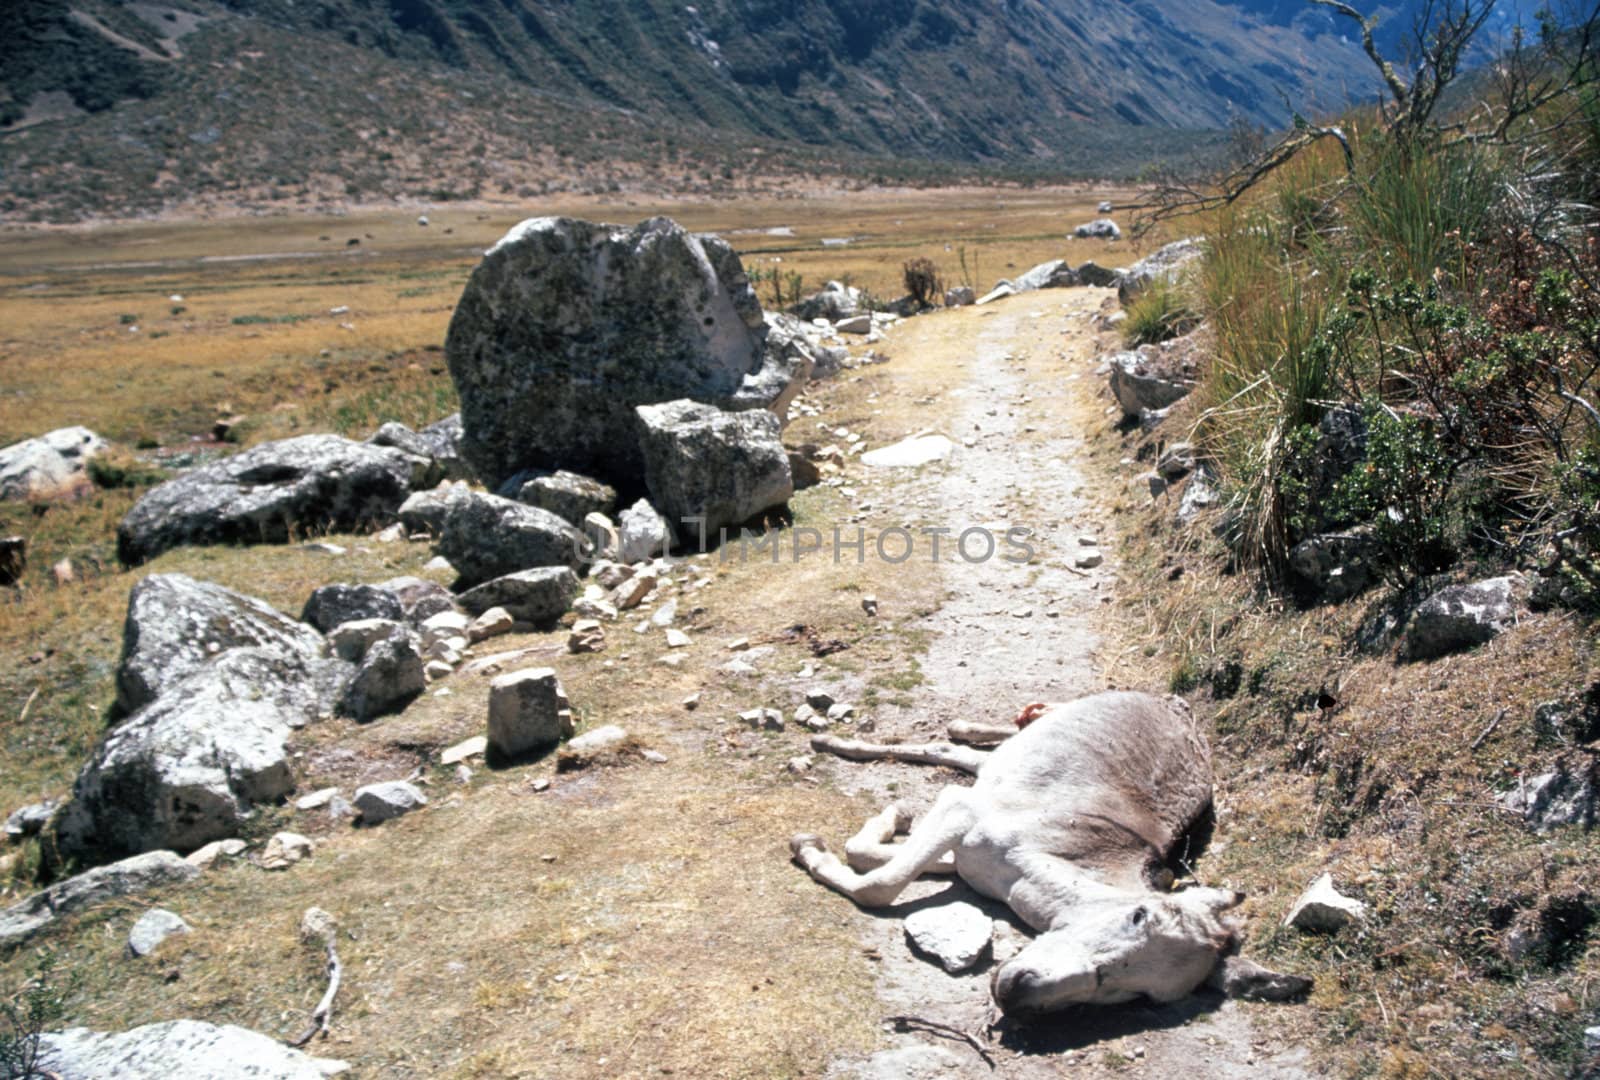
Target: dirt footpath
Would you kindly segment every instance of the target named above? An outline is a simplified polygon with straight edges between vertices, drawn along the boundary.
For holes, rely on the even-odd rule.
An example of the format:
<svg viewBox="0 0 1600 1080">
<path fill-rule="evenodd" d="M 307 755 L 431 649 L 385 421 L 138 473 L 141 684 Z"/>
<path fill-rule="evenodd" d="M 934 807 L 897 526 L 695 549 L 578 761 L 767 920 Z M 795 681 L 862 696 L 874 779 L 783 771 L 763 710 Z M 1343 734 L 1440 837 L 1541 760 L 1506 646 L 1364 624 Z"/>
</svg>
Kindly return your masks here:
<svg viewBox="0 0 1600 1080">
<path fill-rule="evenodd" d="M 860 469 L 858 486 L 877 528 L 948 528 L 952 539 L 976 526 L 1002 537 L 1009 528 L 1027 528 L 1037 557 L 1024 564 L 997 556 L 983 561 L 981 535 L 974 533 L 963 558 L 948 539 L 936 565 L 925 547 L 916 552 L 944 587 L 942 608 L 922 624 L 933 633 L 910 708 L 879 716 L 877 736 L 938 739 L 953 719 L 1005 722 L 1029 702 L 1065 700 L 1109 687 L 1110 647 L 1099 632 L 1114 580 L 1115 545 L 1107 515 L 1097 514 L 1094 479 L 1079 472 L 1085 433 L 1107 420 L 1091 371 L 1095 345 L 1090 319 L 1109 294 L 1095 289 L 1036 293 L 904 323 L 894 330 L 888 349 L 893 364 L 959 373 L 951 386 L 926 388 L 927 424 L 957 444 L 948 460 L 914 469 Z M 1000 1022 L 987 994 L 990 966 L 957 978 L 910 954 L 901 921 L 916 909 L 962 898 L 982 905 L 997 921 L 996 954 L 1014 953 L 1024 932 L 1002 905 L 984 901 L 958 882 L 919 881 L 893 909 L 862 915 L 866 962 L 880 965 L 879 996 L 885 1017 L 915 1017 L 892 1037 L 893 1048 L 869 1059 L 833 1062 L 831 1076 L 880 1078 L 945 1077 L 1035 1078 L 1065 1074 L 1303 1077 L 1304 1051 L 1260 1043 L 1251 1030 L 1251 1010 L 1263 1008 L 1200 995 L 1173 1006 L 1138 1005 L 1070 1012 L 1026 1028 Z M 836 773 L 844 789 L 925 809 L 941 785 L 963 779 L 950 771 L 882 764 L 841 766 Z M 973 1036 L 971 1045 L 938 1026 Z"/>
</svg>

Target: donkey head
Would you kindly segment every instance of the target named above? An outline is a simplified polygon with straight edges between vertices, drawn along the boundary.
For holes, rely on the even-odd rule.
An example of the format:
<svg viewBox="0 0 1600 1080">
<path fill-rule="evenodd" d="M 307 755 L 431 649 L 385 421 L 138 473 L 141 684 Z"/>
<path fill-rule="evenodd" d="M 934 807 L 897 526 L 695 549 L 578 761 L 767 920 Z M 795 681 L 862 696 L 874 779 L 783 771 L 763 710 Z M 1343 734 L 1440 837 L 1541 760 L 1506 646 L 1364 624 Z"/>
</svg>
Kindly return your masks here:
<svg viewBox="0 0 1600 1080">
<path fill-rule="evenodd" d="M 1208 980 L 1229 994 L 1284 999 L 1304 992 L 1310 981 L 1266 971 L 1235 958 L 1236 932 L 1221 916 L 1243 900 L 1242 893 L 1196 887 L 1176 894 L 1132 893 L 1104 897 L 1075 907 L 1070 920 L 1045 932 L 994 972 L 990 991 L 996 1003 L 1005 1013 L 1039 1013 L 1077 1004 L 1117 1004 L 1143 996 L 1163 1003 L 1182 999 Z"/>
</svg>

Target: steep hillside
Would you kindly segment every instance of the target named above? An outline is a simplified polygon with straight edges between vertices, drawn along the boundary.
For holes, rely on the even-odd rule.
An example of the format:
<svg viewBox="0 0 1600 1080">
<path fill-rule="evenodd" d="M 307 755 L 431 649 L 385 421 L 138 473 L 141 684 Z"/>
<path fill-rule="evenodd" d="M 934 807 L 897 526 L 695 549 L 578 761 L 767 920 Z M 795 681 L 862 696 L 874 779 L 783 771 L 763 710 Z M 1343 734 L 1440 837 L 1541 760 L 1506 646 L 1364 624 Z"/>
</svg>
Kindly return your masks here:
<svg viewBox="0 0 1600 1080">
<path fill-rule="evenodd" d="M 1269 127 L 1287 120 L 1286 101 L 1304 108 L 1332 107 L 1375 90 L 1365 61 L 1329 13 L 1282 1 L 1104 4 L 1083 0 L 920 0 L 670 3 L 666 0 L 320 0 L 313 4 L 284 0 L 31 0 L 0 9 L 0 203 L 8 216 L 142 211 L 197 197 L 243 200 L 536 190 L 546 183 L 602 188 L 646 177 L 673 187 L 714 185 L 741 175 L 825 171 L 867 174 L 939 164 L 1063 175 L 1126 175 L 1157 158 L 1183 157 L 1238 115 Z"/>
</svg>

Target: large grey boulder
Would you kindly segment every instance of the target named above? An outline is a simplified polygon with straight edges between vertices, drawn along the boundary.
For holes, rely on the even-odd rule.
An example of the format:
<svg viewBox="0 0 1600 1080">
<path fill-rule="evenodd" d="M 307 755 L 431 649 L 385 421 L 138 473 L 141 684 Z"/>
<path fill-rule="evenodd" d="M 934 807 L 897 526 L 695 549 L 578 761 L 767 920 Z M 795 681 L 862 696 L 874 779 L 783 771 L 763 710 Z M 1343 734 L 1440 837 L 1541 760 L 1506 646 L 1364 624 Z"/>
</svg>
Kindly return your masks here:
<svg viewBox="0 0 1600 1080">
<path fill-rule="evenodd" d="M 701 518 L 704 537 L 715 538 L 723 527 L 735 527 L 763 511 L 783 504 L 794 494 L 793 479 L 788 457 L 780 439 L 780 423 L 771 413 L 752 411 L 731 413 L 689 400 L 639 407 L 640 445 L 645 463 L 645 477 L 652 505 L 670 522 L 681 523 Z M 688 535 L 696 526 L 679 524 L 679 535 Z"/>
<path fill-rule="evenodd" d="M 41 1039 L 42 1065 L 60 1080 L 246 1080 L 321 1080 L 348 1071 L 348 1064 L 336 1060 L 315 1058 L 263 1034 L 240 1027 L 186 1019 L 145 1025 L 122 1033 L 102 1033 L 80 1028 L 45 1034 Z"/>
<path fill-rule="evenodd" d="M 145 853 L 62 880 L 0 912 L 0 949 L 9 949 L 24 943 L 60 916 L 82 910 L 109 899 L 136 894 L 167 885 L 190 881 L 199 876 L 200 870 L 171 851 L 160 850 Z"/>
<path fill-rule="evenodd" d="M 1486 643 L 1515 623 L 1517 612 L 1516 579 L 1508 576 L 1447 587 L 1431 595 L 1418 608 L 1407 625 L 1401 653 L 1410 660 L 1430 659 Z"/>
<path fill-rule="evenodd" d="M 405 616 L 399 597 L 392 591 L 381 585 L 361 584 L 333 584 L 320 587 L 313 591 L 301 612 L 301 620 L 325 635 L 341 624 L 358 620 L 375 619 L 402 620 Z"/>
<path fill-rule="evenodd" d="M 91 430 L 83 427 L 67 427 L 0 448 L 0 500 L 48 499 L 69 493 L 88 484 L 86 469 L 87 461 L 105 449 L 108 444 Z"/>
<path fill-rule="evenodd" d="M 1186 397 L 1193 390 L 1193 382 L 1175 376 L 1142 352 L 1119 352 L 1109 357 L 1110 385 L 1117 402 L 1126 416 L 1135 417 L 1146 411 L 1155 411 L 1163 409 Z"/>
<path fill-rule="evenodd" d="M 566 468 L 621 484 L 637 476 L 642 465 L 632 432 L 635 406 L 685 398 L 739 407 L 776 406 L 792 387 L 765 378 L 767 328 L 759 303 L 736 253 L 720 238 L 693 235 L 666 218 L 654 218 L 631 229 L 564 218 L 539 218 L 521 222 L 487 253 L 467 284 L 451 323 L 446 344 L 447 360 L 462 403 L 464 455 L 491 488 L 524 468 Z"/>
<path fill-rule="evenodd" d="M 618 495 L 615 489 L 597 480 L 564 470 L 525 479 L 515 478 L 501 492 L 521 503 L 552 513 L 580 530 L 589 513 L 612 514 Z M 513 484 L 517 487 L 515 491 L 508 490 Z"/>
<path fill-rule="evenodd" d="M 332 682 L 347 666 L 331 659 L 308 665 L 301 656 L 260 647 L 228 648 L 180 680 L 166 684 L 161 695 L 109 731 L 78 774 L 71 799 L 56 821 L 56 840 L 63 853 L 91 859 L 166 848 L 187 851 L 236 833 L 255 803 L 277 800 L 293 791 L 295 783 L 286 744 L 292 731 L 314 718 L 336 689 Z"/>
<path fill-rule="evenodd" d="M 469 587 L 527 569 L 550 566 L 579 567 L 586 549 L 581 532 L 552 513 L 496 496 L 475 492 L 455 506 L 446 517 L 435 547 L 452 564 L 460 578 L 457 587 Z"/>
<path fill-rule="evenodd" d="M 192 544 L 286 542 L 293 534 L 317 530 L 354 531 L 393 517 L 412 490 L 414 480 L 428 463 L 398 449 L 360 444 L 334 435 L 307 435 L 262 445 L 214 464 L 192 470 L 151 490 L 137 502 L 118 527 L 118 554 L 124 563 L 135 566 L 175 547 Z"/>
<path fill-rule="evenodd" d="M 1111 219 L 1102 218 L 1077 226 L 1074 231 L 1074 236 L 1079 239 L 1100 239 L 1115 240 L 1121 238 L 1122 232 L 1119 226 Z"/>
<path fill-rule="evenodd" d="M 1203 241 L 1198 238 L 1187 238 L 1166 245 L 1148 257 L 1119 272 L 1117 283 L 1120 301 L 1125 307 L 1158 281 L 1176 282 L 1189 266 L 1204 255 Z"/>
<path fill-rule="evenodd" d="M 545 567 L 514 573 L 490 580 L 460 595 L 459 604 L 464 611 L 475 617 L 495 608 L 501 608 L 508 612 L 516 622 L 542 626 L 552 624 L 568 610 L 580 590 L 580 581 L 569 567 Z"/>
<path fill-rule="evenodd" d="M 1057 259 L 1038 265 L 1011 281 L 1014 291 L 1018 293 L 1050 288 L 1076 287 L 1082 283 L 1078 273 L 1063 260 Z"/>
<path fill-rule="evenodd" d="M 401 711 L 420 695 L 426 687 L 425 665 L 419 637 L 407 628 L 400 628 L 369 643 L 363 652 L 356 671 L 340 696 L 339 711 L 361 723 Z"/>
<path fill-rule="evenodd" d="M 219 652 L 241 646 L 257 646 L 312 667 L 325 656 L 325 643 L 319 632 L 285 615 L 259 599 L 179 574 L 159 574 L 146 577 L 131 589 L 123 631 L 122 655 L 116 677 L 117 705 L 125 714 L 152 702 L 170 686 L 208 665 Z"/>
</svg>

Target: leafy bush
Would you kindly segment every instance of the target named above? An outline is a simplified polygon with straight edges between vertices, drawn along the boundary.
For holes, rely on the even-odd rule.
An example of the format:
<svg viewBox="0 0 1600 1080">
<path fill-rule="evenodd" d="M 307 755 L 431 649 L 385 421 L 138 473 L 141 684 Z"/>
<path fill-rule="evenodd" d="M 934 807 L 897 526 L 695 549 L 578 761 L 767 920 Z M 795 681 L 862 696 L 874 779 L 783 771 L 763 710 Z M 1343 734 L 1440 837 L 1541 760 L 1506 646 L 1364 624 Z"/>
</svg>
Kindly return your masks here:
<svg viewBox="0 0 1600 1080">
<path fill-rule="evenodd" d="M 89 479 L 97 488 L 106 489 L 132 488 L 148 486 L 159 483 L 166 479 L 166 472 L 155 466 L 151 465 L 124 451 L 109 450 L 87 460 L 86 471 Z"/>
</svg>

